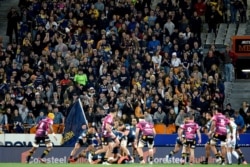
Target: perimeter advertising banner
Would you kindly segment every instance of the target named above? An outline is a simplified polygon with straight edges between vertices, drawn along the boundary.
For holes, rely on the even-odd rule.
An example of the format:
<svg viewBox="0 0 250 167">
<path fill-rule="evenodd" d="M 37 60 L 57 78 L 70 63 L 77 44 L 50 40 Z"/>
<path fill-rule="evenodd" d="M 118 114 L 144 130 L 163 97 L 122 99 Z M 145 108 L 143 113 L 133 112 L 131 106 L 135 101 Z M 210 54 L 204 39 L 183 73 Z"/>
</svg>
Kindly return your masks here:
<svg viewBox="0 0 250 167">
<path fill-rule="evenodd" d="M 10 162 L 19 163 L 24 163 L 30 147 L 1 147 L 0 158 L 0 162 L 4 162 L 6 163 Z M 170 159 L 165 158 L 173 148 L 174 147 L 155 147 L 154 150 L 154 163 L 157 164 L 169 164 L 173 163 L 175 164 L 179 164 L 181 159 L 181 155 L 180 152 Z M 55 147 L 45 159 L 47 163 L 57 163 L 55 164 L 63 163 L 67 163 L 68 157 L 70 153 L 73 148 L 69 147 Z M 196 157 L 194 162 L 199 163 L 204 160 L 205 150 L 203 147 L 197 147 L 195 151 L 195 152 Z M 36 152 L 31 159 L 30 163 L 39 163 L 38 156 L 39 158 L 45 148 L 44 147 L 40 147 Z M 247 162 L 250 162 L 250 153 L 250 149 L 246 147 L 241 148 L 241 149 L 245 156 Z M 144 159 L 147 161 L 148 152 L 145 149 L 144 155 Z M 212 157 L 209 159 L 209 163 L 215 163 L 215 159 L 216 158 Z M 80 159 L 77 163 L 86 163 L 88 162 L 84 159 Z M 233 157 L 233 163 L 237 163 L 235 159 Z"/>
<path fill-rule="evenodd" d="M 0 134 L 0 146 L 9 147 L 31 147 L 34 140 L 34 134 Z M 156 134 L 155 140 L 154 142 L 156 147 L 171 147 L 175 145 L 176 137 L 177 139 L 177 134 L 168 135 L 164 135 L 158 134 L 157 136 Z M 250 134 L 241 134 L 240 137 L 239 145 L 243 147 L 250 147 L 250 142 L 249 137 L 250 139 Z M 61 143 L 62 135 L 60 134 L 56 134 L 57 140 L 56 140 L 52 137 L 49 138 L 52 140 L 54 146 L 62 147 Z M 207 141 L 208 140 L 207 135 L 203 134 L 202 135 L 202 143 L 197 145 L 199 147 L 203 147 L 204 145 Z M 74 145 L 74 143 L 66 144 L 68 145 L 64 144 L 63 147 L 73 147 Z"/>
<path fill-rule="evenodd" d="M 250 57 L 250 36 L 232 36 L 232 49 L 236 56 L 239 57 Z"/>
</svg>

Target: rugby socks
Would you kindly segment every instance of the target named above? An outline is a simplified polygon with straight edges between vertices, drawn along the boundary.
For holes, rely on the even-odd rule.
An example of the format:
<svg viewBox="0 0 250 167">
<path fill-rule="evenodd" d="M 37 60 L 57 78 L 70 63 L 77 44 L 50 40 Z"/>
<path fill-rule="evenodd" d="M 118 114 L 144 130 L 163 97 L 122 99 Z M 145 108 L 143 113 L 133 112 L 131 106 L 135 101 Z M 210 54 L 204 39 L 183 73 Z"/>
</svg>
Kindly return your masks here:
<svg viewBox="0 0 250 167">
<path fill-rule="evenodd" d="M 228 163 L 231 164 L 232 164 L 232 154 L 229 150 L 227 153 L 227 155 Z"/>
<path fill-rule="evenodd" d="M 186 161 L 188 164 L 190 155 L 189 153 L 186 153 Z M 192 161 L 191 163 L 193 163 Z"/>
<path fill-rule="evenodd" d="M 170 150 L 169 157 L 171 157 L 176 153 L 173 149 L 171 152 Z"/>
<path fill-rule="evenodd" d="M 106 157 L 105 156 L 103 162 L 107 162 L 108 158 Z"/>
<path fill-rule="evenodd" d="M 43 155 L 42 153 L 41 158 L 43 158 L 47 155 L 49 154 L 50 150 L 46 149 L 45 151 L 44 149 Z"/>
<path fill-rule="evenodd" d="M 243 153 L 239 153 L 239 154 L 240 157 L 243 163 L 245 160 Z"/>
<path fill-rule="evenodd" d="M 34 152 L 32 151 L 30 151 L 27 157 L 26 161 L 29 162 L 31 157 L 32 156 Z"/>
</svg>

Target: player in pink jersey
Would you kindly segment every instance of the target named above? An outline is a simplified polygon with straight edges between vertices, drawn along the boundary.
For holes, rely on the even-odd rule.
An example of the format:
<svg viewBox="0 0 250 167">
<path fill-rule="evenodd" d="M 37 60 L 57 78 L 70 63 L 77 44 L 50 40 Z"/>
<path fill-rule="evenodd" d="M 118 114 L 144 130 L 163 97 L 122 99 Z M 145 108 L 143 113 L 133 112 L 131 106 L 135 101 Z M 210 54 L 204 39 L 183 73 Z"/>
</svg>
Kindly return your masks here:
<svg viewBox="0 0 250 167">
<path fill-rule="evenodd" d="M 232 134 L 233 129 L 231 125 L 230 121 L 226 116 L 219 112 L 219 108 L 217 107 L 215 107 L 213 111 L 214 111 L 212 119 L 212 122 L 210 130 L 208 134 L 211 136 L 210 145 L 211 145 L 211 149 L 215 155 L 216 157 L 216 162 L 221 164 L 224 165 L 226 153 L 226 145 L 227 133 L 227 128 L 228 126 L 231 134 Z M 218 152 L 216 146 L 216 144 L 219 140 L 221 143 L 221 156 Z"/>
<path fill-rule="evenodd" d="M 194 117 L 192 114 L 190 117 L 189 115 L 189 120 L 185 122 L 185 123 L 180 126 L 180 131 L 179 129 L 178 134 L 179 138 L 183 141 L 182 160 L 182 164 L 186 163 L 185 162 L 185 158 L 188 151 L 189 149 L 190 159 L 190 164 L 194 163 L 194 150 L 196 146 L 196 136 L 198 136 L 198 143 L 201 143 L 201 138 L 200 129 L 199 125 L 195 122 L 194 121 Z M 183 133 L 185 137 L 183 140 Z"/>
<path fill-rule="evenodd" d="M 147 144 L 149 151 L 149 163 L 152 164 L 153 162 L 153 153 L 154 139 L 156 134 L 153 123 L 149 122 L 144 119 L 140 119 L 136 126 L 136 134 L 135 143 L 138 143 L 137 147 L 137 151 L 139 156 L 140 163 L 144 164 L 145 162 L 143 158 L 143 152 L 142 148 L 143 148 L 145 144 Z"/>
<path fill-rule="evenodd" d="M 36 126 L 36 128 L 35 141 L 34 141 L 32 149 L 29 151 L 29 155 L 27 157 L 26 162 L 29 163 L 31 157 L 37 149 L 39 146 L 39 144 L 44 143 L 46 146 L 46 148 L 39 159 L 41 163 L 46 163 L 46 161 L 42 159 L 51 151 L 52 147 L 52 143 L 51 140 L 50 140 L 48 135 L 49 131 L 52 133 L 56 141 L 57 139 L 53 131 L 52 125 L 53 125 L 54 114 L 50 112 L 46 118 L 41 120 Z"/>
<path fill-rule="evenodd" d="M 112 108 L 114 109 L 111 109 L 109 114 L 103 119 L 102 129 L 101 130 L 101 136 L 102 148 L 96 151 L 95 154 L 105 153 L 106 152 L 104 159 L 103 165 L 104 164 L 108 164 L 107 161 L 109 157 L 107 156 L 111 155 L 114 147 L 119 145 L 119 141 L 116 137 L 112 130 L 113 128 L 114 118 L 116 117 L 117 113 L 116 109 Z"/>
</svg>

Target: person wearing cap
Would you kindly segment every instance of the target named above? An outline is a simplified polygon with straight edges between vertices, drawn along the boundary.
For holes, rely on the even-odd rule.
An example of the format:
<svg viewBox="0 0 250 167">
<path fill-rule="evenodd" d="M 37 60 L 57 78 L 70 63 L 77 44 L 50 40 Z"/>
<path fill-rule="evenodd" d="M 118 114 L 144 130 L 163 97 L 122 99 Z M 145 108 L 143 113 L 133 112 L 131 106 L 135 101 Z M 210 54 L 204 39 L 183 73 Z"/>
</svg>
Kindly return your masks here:
<svg viewBox="0 0 250 167">
<path fill-rule="evenodd" d="M 181 66 L 181 59 L 177 57 L 177 53 L 175 52 L 174 52 L 172 54 L 171 62 L 171 66 L 174 70 L 174 74 L 178 74 L 179 70 L 179 66 Z"/>
<path fill-rule="evenodd" d="M 56 141 L 57 139 L 53 131 L 53 126 L 52 128 L 54 117 L 56 116 L 52 113 L 49 113 L 46 118 L 42 119 L 36 126 L 35 142 L 34 140 L 33 146 L 29 151 L 28 155 L 26 158 L 26 163 L 29 163 L 30 160 L 32 155 L 33 155 L 41 143 L 45 143 L 46 147 L 46 148 L 43 152 L 39 159 L 40 162 L 42 163 L 46 163 L 46 162 L 43 158 L 48 155 L 51 150 L 53 145 L 52 142 L 49 137 L 48 133 L 51 132 L 55 139 Z"/>
</svg>

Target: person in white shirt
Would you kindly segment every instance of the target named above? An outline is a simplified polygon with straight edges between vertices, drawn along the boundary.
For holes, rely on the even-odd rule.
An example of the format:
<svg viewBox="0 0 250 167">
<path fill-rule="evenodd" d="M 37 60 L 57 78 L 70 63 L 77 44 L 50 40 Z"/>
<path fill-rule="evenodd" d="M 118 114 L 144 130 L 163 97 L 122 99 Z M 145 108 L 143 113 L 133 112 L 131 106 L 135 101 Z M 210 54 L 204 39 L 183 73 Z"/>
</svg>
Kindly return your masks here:
<svg viewBox="0 0 250 167">
<path fill-rule="evenodd" d="M 227 138 L 227 154 L 228 164 L 232 164 L 232 155 L 238 160 L 238 164 L 241 164 L 241 160 L 238 154 L 235 150 L 236 142 L 237 138 L 239 138 L 237 131 L 237 126 L 234 120 L 234 118 L 230 118 L 230 120 L 233 130 L 231 135 L 230 131 L 228 131 Z"/>
<path fill-rule="evenodd" d="M 171 62 L 171 66 L 174 70 L 174 73 L 177 74 L 178 74 L 179 70 L 179 66 L 181 65 L 181 59 L 177 57 L 177 53 L 175 52 L 173 52 L 172 55 Z"/>
</svg>

